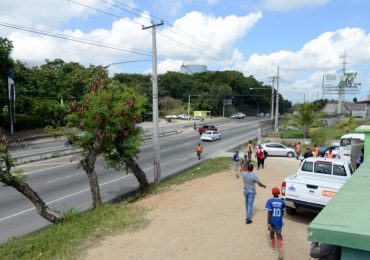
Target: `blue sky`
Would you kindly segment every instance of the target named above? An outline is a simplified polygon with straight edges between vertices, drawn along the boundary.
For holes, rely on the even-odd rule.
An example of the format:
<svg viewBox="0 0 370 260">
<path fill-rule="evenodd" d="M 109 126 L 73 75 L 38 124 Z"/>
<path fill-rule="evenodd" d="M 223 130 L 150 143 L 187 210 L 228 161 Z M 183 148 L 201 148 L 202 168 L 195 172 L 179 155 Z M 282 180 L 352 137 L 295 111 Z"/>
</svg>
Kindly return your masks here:
<svg viewBox="0 0 370 260">
<path fill-rule="evenodd" d="M 370 78 L 370 19 L 368 13 L 370 9 L 370 1 L 362 0 L 253 0 L 236 1 L 216 0 L 167 0 L 161 1 L 149 0 L 145 1 L 137 0 L 73 0 L 112 14 L 119 18 L 100 13 L 66 0 L 37 0 L 33 1 L 23 0 L 6 1 L 0 0 L 0 22 L 26 26 L 60 34 L 112 44 L 126 49 L 137 50 L 150 54 L 151 48 L 150 31 L 141 31 L 141 24 L 149 25 L 150 15 L 161 18 L 168 23 L 158 29 L 159 72 L 178 70 L 181 64 L 205 64 L 211 70 L 233 69 L 242 71 L 246 75 L 253 75 L 259 80 L 268 83 L 270 76 L 276 75 L 277 65 L 281 70 L 281 91 L 284 96 L 296 102 L 301 101 L 304 91 L 308 100 L 314 100 L 320 94 L 322 74 L 336 72 L 341 69 L 340 55 L 346 50 L 349 57 L 348 69 L 359 72 L 358 81 L 362 83 L 362 92 L 354 96 L 362 100 L 369 94 Z M 26 62 L 31 65 L 42 63 L 44 59 L 62 58 L 67 61 L 75 61 L 85 64 L 106 65 L 115 62 L 148 59 L 149 57 L 68 42 L 22 31 L 0 27 L 0 36 L 10 38 L 14 44 L 13 57 Z M 110 72 L 151 73 L 151 61 L 111 66 Z M 145 12 L 137 16 L 123 10 L 128 5 Z M 122 9 L 117 8 L 104 2 L 119 5 Z M 185 38 L 181 36 L 184 31 L 188 34 Z M 129 11 L 138 12 L 134 8 Z M 352 95 L 346 98 L 352 100 Z M 191 34 L 192 41 L 188 39 Z"/>
</svg>

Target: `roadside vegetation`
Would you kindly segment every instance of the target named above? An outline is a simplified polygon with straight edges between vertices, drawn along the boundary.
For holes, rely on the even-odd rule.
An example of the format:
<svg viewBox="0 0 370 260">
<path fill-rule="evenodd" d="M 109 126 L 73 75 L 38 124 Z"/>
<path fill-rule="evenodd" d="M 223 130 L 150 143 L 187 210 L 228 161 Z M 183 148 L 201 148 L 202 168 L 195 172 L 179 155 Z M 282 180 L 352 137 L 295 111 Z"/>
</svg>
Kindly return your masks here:
<svg viewBox="0 0 370 260">
<path fill-rule="evenodd" d="M 79 213 L 72 210 L 67 214 L 65 219 L 42 230 L 25 236 L 20 238 L 13 238 L 6 243 L 0 246 L 0 259 L 18 260 L 39 259 L 70 259 L 75 257 L 83 250 L 91 246 L 105 236 L 122 232 L 129 232 L 144 228 L 148 226 L 149 222 L 145 217 L 147 210 L 136 206 L 132 202 L 151 194 L 161 191 L 168 188 L 172 185 L 178 185 L 185 182 L 204 177 L 230 169 L 232 166 L 232 160 L 227 156 L 208 160 L 187 170 L 180 174 L 164 179 L 161 183 L 152 185 L 147 193 L 142 193 L 119 203 L 106 203 L 95 209 L 88 210 L 87 212 Z"/>
</svg>

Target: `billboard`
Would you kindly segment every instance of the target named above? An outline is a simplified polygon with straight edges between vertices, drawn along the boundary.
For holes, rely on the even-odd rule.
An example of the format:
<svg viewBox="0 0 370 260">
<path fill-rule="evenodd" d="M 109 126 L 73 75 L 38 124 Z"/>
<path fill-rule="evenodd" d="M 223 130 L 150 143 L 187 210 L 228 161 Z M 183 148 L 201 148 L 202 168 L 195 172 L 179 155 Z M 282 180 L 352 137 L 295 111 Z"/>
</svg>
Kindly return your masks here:
<svg viewBox="0 0 370 260">
<path fill-rule="evenodd" d="M 339 94 L 339 92 L 343 93 L 344 94 L 356 94 L 360 92 L 360 83 L 356 83 L 355 80 L 357 76 L 357 72 L 346 72 L 339 76 L 335 74 L 324 74 L 323 77 L 323 94 Z"/>
</svg>

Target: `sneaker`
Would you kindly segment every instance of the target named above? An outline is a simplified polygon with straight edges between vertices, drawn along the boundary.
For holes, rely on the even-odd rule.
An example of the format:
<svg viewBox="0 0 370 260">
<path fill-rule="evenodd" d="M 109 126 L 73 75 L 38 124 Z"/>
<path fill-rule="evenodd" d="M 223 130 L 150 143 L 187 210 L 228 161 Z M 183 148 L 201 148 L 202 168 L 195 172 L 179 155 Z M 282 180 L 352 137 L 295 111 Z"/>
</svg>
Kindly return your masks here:
<svg viewBox="0 0 370 260">
<path fill-rule="evenodd" d="M 252 220 L 246 220 L 246 224 L 249 224 L 253 223 Z"/>
<path fill-rule="evenodd" d="M 239 175 L 236 175 L 236 178 L 239 178 Z"/>
<path fill-rule="evenodd" d="M 284 258 L 284 249 L 283 248 L 279 248 L 278 253 L 278 258 L 279 260 L 283 260 Z"/>
</svg>

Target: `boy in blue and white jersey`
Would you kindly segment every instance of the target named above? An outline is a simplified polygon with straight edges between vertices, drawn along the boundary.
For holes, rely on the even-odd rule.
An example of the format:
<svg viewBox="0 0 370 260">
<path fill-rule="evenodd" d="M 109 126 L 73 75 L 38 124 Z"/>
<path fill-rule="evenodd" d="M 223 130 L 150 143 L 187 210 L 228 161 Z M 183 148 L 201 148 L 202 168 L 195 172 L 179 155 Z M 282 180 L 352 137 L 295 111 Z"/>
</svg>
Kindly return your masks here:
<svg viewBox="0 0 370 260">
<path fill-rule="evenodd" d="M 283 223 L 283 218 L 285 207 L 285 203 L 283 199 L 279 198 L 280 191 L 278 187 L 274 187 L 272 190 L 272 194 L 274 197 L 268 200 L 266 204 L 265 208 L 268 212 L 267 219 L 268 230 L 270 231 L 270 236 L 272 244 L 273 249 L 276 249 L 275 232 L 278 242 L 279 255 L 283 254 L 282 246 L 283 247 L 282 231 Z"/>
</svg>

